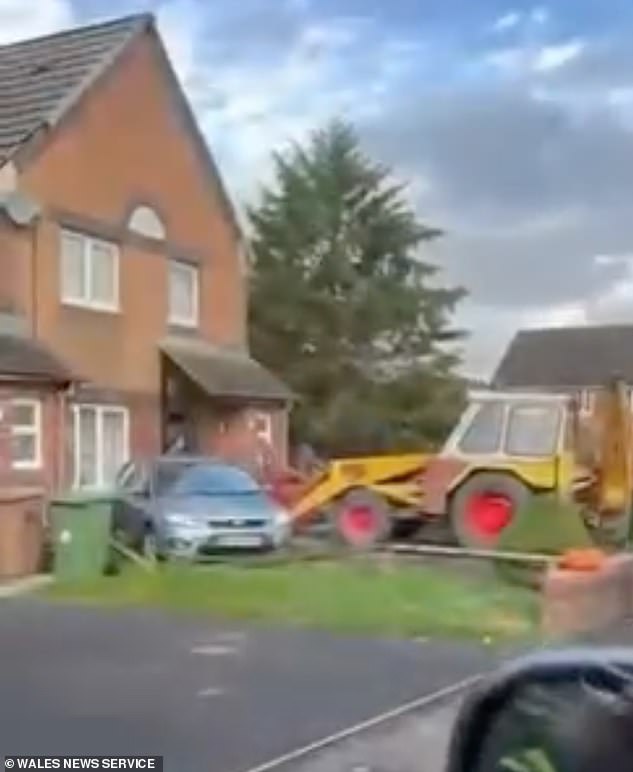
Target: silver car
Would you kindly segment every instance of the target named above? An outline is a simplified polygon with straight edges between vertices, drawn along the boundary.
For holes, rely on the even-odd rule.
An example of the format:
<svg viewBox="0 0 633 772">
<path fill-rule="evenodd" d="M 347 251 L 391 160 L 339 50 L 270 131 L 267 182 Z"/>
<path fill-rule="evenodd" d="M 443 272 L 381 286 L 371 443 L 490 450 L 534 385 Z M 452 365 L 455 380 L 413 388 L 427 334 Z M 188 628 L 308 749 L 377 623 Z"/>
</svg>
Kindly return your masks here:
<svg viewBox="0 0 633 772">
<path fill-rule="evenodd" d="M 118 474 L 120 497 L 115 507 L 113 520 L 115 529 L 126 536 L 128 543 L 143 552 L 161 558 L 175 557 L 196 560 L 227 550 L 262 550 L 279 548 L 289 540 L 291 522 L 289 513 L 269 496 L 250 475 L 240 468 L 207 458 L 162 456 L 147 464 L 129 464 Z"/>
</svg>

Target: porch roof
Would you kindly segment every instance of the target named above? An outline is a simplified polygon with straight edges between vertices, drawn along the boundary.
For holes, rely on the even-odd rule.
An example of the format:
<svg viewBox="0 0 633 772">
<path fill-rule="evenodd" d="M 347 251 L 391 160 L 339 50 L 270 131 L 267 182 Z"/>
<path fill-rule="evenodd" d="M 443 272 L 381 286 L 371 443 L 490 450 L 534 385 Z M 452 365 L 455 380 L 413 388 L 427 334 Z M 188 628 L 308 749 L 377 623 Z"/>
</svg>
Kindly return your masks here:
<svg viewBox="0 0 633 772">
<path fill-rule="evenodd" d="M 50 351 L 41 343 L 31 338 L 9 334 L 0 334 L 0 379 L 9 377 L 16 378 L 31 379 L 56 383 L 67 383 L 74 379 L 70 370 Z"/>
<path fill-rule="evenodd" d="M 166 356 L 193 381 L 210 396 L 240 399 L 282 401 L 286 402 L 294 398 L 285 384 L 245 352 L 223 349 L 196 338 L 190 338 L 170 336 L 159 343 L 159 347 Z"/>
</svg>

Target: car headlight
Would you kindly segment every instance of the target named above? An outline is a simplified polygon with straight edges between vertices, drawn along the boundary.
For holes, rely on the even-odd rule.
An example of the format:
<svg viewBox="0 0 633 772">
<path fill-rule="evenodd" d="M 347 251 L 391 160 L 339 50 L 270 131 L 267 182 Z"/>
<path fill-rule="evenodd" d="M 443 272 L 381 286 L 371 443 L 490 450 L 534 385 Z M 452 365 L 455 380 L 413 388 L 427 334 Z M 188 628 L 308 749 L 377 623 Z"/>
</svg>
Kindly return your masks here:
<svg viewBox="0 0 633 772">
<path fill-rule="evenodd" d="M 291 518 L 288 512 L 282 509 L 275 510 L 274 521 L 276 526 L 281 529 L 286 529 L 290 527 L 291 522 Z"/>
<path fill-rule="evenodd" d="M 170 513 L 165 516 L 166 523 L 171 526 L 186 528 L 196 528 L 199 524 L 199 520 L 188 515 L 175 513 Z"/>
</svg>

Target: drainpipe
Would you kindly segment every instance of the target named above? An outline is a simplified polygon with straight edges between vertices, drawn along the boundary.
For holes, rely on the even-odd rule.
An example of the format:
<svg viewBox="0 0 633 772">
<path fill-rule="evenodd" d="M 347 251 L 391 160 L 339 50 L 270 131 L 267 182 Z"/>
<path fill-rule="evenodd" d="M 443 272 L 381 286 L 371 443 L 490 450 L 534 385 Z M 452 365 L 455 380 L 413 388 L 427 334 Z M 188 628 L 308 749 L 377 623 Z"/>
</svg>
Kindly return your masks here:
<svg viewBox="0 0 633 772">
<path fill-rule="evenodd" d="M 66 450 L 66 423 L 67 397 L 70 389 L 66 387 L 62 389 L 58 388 L 56 392 L 56 416 L 55 425 L 57 434 L 55 445 L 57 449 L 56 454 L 58 458 L 56 466 L 55 492 L 59 492 L 67 487 L 66 472 L 67 448 Z"/>
</svg>

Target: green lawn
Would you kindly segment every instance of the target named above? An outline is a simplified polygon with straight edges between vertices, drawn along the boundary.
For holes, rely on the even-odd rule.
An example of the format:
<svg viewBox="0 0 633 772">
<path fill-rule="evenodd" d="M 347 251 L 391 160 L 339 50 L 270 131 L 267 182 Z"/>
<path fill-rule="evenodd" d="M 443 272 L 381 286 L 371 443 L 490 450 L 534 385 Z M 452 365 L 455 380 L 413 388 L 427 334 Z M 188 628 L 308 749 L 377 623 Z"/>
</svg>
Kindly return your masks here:
<svg viewBox="0 0 633 772">
<path fill-rule="evenodd" d="M 273 621 L 343 631 L 367 632 L 405 636 L 439 635 L 478 638 L 493 641 L 532 636 L 536 631 L 537 598 L 527 590 L 507 585 L 492 577 L 461 575 L 444 567 L 378 564 L 369 560 L 352 559 L 346 562 L 317 562 L 262 566 L 218 565 L 202 567 L 168 567 L 149 574 L 129 568 L 120 575 L 78 584 L 53 584 L 45 592 L 48 597 L 108 605 L 144 605 L 207 614 L 223 618 Z"/>
</svg>

